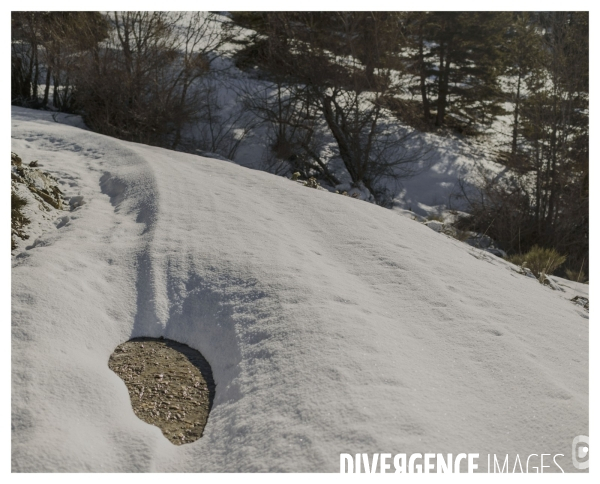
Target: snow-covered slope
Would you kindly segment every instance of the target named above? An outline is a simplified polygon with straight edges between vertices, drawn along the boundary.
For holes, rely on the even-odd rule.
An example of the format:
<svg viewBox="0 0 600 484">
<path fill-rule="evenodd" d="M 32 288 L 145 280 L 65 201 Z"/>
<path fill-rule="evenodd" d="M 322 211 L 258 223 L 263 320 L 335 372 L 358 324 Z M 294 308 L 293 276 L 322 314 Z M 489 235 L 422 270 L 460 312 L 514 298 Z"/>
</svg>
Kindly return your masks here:
<svg viewBox="0 0 600 484">
<path fill-rule="evenodd" d="M 409 219 L 366 202 L 303 187 L 292 181 L 231 163 L 129 143 L 54 122 L 46 113 L 13 108 L 12 149 L 26 161 L 34 159 L 66 183 L 65 196 L 81 196 L 84 203 L 70 213 L 68 222 L 43 234 L 31 249 L 14 256 L 12 272 L 12 471 L 338 471 L 340 453 L 477 452 L 526 456 L 533 453 L 565 454 L 556 461 L 571 472 L 571 443 L 574 436 L 588 433 L 588 314 L 556 292 L 461 244 Z M 209 360 L 218 389 L 203 438 L 191 444 L 174 447 L 159 430 L 134 416 L 125 384 L 106 365 L 116 345 L 139 335 L 169 337 L 198 349 Z"/>
</svg>

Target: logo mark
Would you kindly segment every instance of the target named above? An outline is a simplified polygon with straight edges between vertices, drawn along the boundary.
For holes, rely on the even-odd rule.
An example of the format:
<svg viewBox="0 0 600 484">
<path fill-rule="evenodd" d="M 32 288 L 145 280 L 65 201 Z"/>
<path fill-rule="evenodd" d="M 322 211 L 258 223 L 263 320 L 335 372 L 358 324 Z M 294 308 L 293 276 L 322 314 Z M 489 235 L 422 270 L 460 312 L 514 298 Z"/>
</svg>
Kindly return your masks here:
<svg viewBox="0 0 600 484">
<path fill-rule="evenodd" d="M 585 469 L 589 468 L 589 437 L 585 435 L 580 435 L 573 438 L 572 449 L 572 461 L 575 468 L 580 469 Z"/>
</svg>

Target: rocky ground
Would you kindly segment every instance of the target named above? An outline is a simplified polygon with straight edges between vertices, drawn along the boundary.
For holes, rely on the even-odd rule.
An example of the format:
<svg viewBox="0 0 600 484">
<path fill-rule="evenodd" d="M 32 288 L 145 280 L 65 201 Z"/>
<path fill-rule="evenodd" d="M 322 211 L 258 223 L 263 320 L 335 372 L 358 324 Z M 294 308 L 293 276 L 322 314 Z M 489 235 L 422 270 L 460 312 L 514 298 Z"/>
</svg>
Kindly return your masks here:
<svg viewBox="0 0 600 484">
<path fill-rule="evenodd" d="M 26 164 L 17 153 L 11 153 L 11 252 L 20 247 L 24 248 L 27 240 L 55 226 L 55 221 L 64 211 L 64 200 L 62 191 L 58 187 L 59 181 L 48 172 L 40 169 L 41 165 L 36 159 Z"/>
<path fill-rule="evenodd" d="M 199 352 L 186 345 L 170 340 L 143 337 L 133 339 L 118 346 L 109 359 L 109 368 L 122 378 L 128 389 L 134 413 L 142 420 L 160 428 L 166 438 L 174 444 L 178 445 L 194 442 L 202 436 L 214 398 L 215 386 L 209 364 Z"/>
</svg>

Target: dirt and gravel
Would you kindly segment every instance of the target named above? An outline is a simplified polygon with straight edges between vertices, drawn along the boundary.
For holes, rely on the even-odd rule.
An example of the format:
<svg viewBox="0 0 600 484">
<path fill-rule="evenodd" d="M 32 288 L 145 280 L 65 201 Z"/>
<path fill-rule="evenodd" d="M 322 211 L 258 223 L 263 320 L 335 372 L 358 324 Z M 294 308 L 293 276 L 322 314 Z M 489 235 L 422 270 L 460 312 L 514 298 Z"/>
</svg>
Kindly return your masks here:
<svg viewBox="0 0 600 484">
<path fill-rule="evenodd" d="M 128 389 L 134 413 L 142 420 L 160 428 L 166 438 L 174 444 L 178 445 L 194 442 L 202 436 L 214 398 L 215 386 L 210 365 L 200 353 L 186 345 L 170 340 L 143 337 L 133 339 L 118 346 L 110 357 L 108 365 L 125 383 Z"/>
</svg>

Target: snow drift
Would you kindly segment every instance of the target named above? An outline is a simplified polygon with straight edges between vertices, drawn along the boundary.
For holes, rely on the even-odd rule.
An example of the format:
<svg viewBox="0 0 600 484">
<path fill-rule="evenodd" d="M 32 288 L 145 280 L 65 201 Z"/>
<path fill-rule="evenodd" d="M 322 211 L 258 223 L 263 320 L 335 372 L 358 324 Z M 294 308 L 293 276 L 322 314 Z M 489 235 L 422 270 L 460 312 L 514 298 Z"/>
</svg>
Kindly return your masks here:
<svg viewBox="0 0 600 484">
<path fill-rule="evenodd" d="M 34 159 L 65 183 L 65 194 L 83 201 L 66 223 L 41 235 L 32 248 L 14 256 L 12 272 L 12 471 L 339 471 L 339 453 L 477 452 L 526 456 L 533 453 L 565 454 L 556 461 L 571 472 L 571 442 L 576 435 L 588 433 L 588 319 L 584 310 L 534 280 L 517 274 L 478 251 L 373 204 L 304 187 L 289 180 L 221 161 L 121 141 L 55 122 L 48 113 L 12 108 L 12 149 L 27 162 Z M 115 347 L 132 337 L 162 335 L 198 349 L 210 362 L 217 386 L 215 401 L 202 439 L 177 448 L 162 436 L 160 430 L 135 418 L 124 383 L 106 365 Z"/>
</svg>

